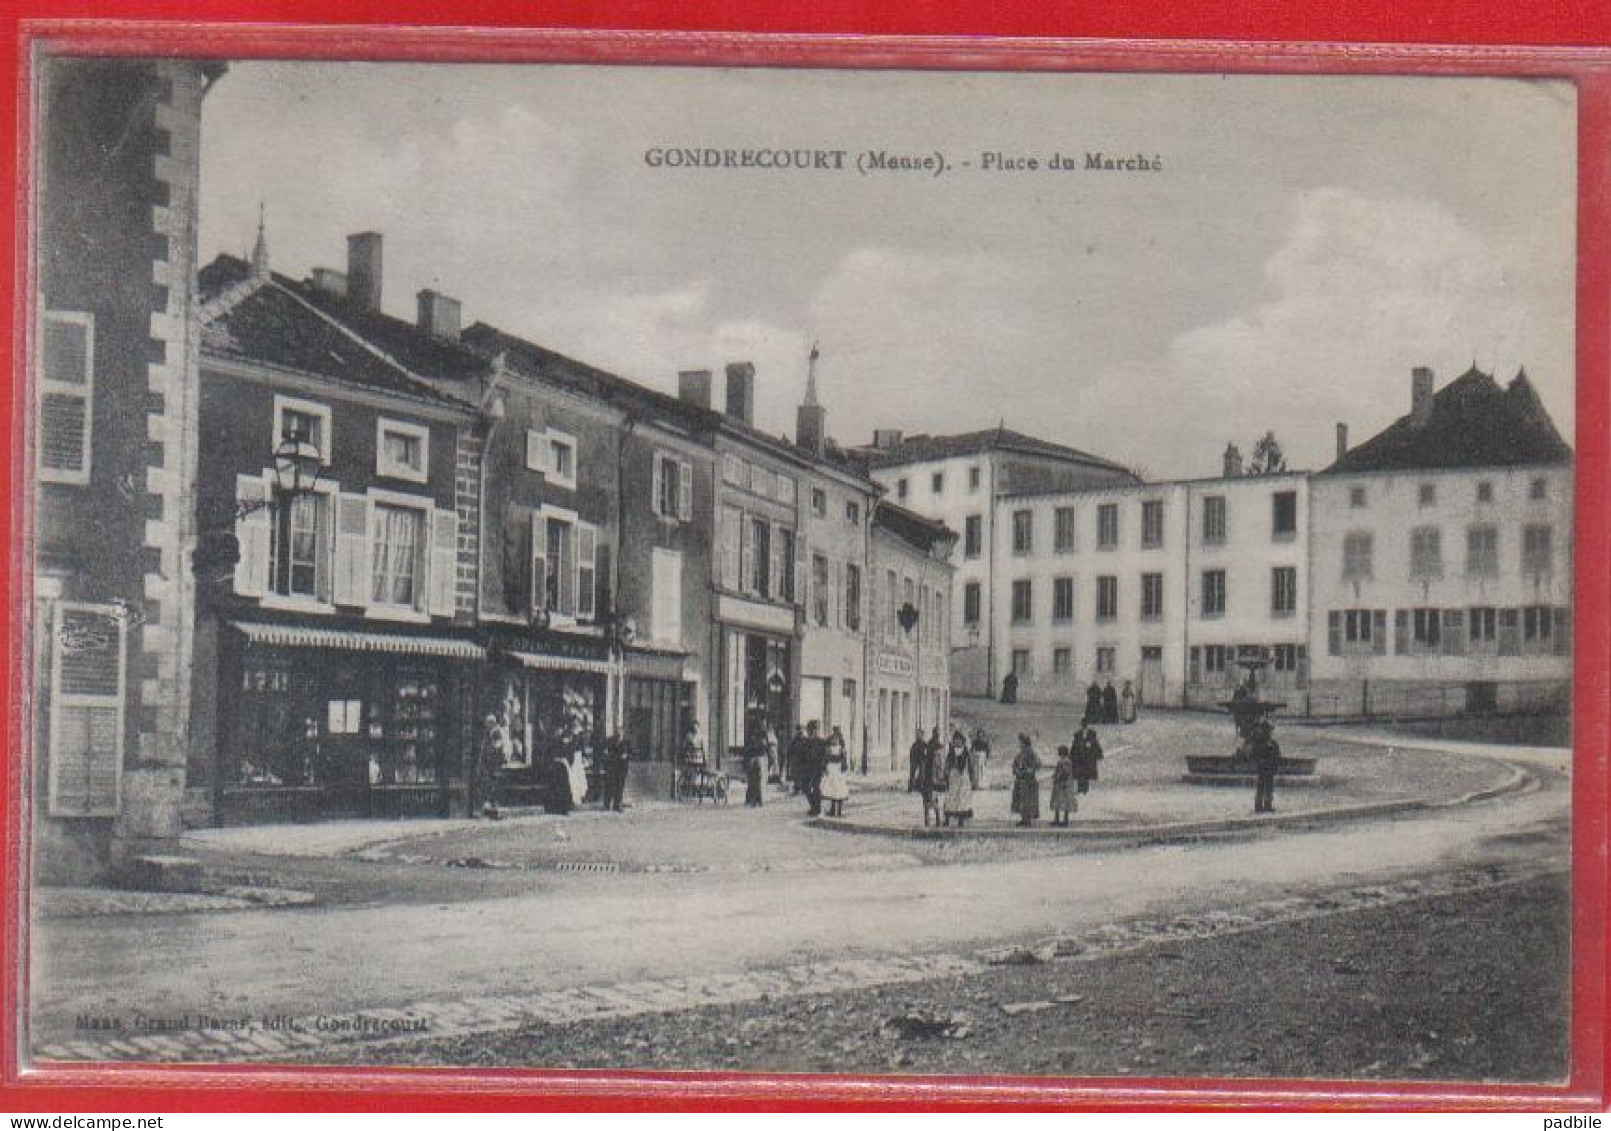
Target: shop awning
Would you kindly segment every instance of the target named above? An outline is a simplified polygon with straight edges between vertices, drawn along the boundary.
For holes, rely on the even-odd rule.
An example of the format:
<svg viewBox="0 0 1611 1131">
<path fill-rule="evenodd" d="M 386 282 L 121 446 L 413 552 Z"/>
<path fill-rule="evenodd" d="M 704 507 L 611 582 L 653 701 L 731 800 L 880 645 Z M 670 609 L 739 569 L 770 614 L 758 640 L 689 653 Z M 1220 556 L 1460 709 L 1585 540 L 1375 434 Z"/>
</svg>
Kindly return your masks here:
<svg viewBox="0 0 1611 1131">
<path fill-rule="evenodd" d="M 509 656 L 530 670 L 572 672 L 603 675 L 618 675 L 621 669 L 619 664 L 612 661 L 511 651 Z"/>
<path fill-rule="evenodd" d="M 311 648 L 480 660 L 485 658 L 485 649 L 471 641 L 440 637 L 362 632 L 355 630 L 246 622 L 234 622 L 233 626 L 252 643 L 280 647 Z"/>
</svg>

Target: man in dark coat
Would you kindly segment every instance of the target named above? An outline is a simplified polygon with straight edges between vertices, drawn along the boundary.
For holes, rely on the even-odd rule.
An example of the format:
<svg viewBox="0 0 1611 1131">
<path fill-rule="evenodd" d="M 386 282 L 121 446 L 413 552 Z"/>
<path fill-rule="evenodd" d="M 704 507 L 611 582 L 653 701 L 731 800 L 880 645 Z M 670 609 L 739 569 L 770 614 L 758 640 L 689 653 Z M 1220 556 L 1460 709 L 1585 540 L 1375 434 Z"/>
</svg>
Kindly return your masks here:
<svg viewBox="0 0 1611 1131">
<path fill-rule="evenodd" d="M 1086 704 L 1082 724 L 1088 726 L 1100 722 L 1102 717 L 1103 695 L 1101 686 L 1094 681 L 1087 687 Z"/>
<path fill-rule="evenodd" d="M 919 791 L 924 766 L 929 756 L 929 748 L 920 728 L 915 733 L 914 741 L 909 749 L 909 768 L 908 791 L 913 793 Z"/>
<path fill-rule="evenodd" d="M 1076 733 L 1070 747 L 1077 792 L 1083 794 L 1088 793 L 1091 781 L 1098 779 L 1099 775 L 1098 763 L 1104 756 L 1097 733 L 1089 725 L 1084 725 Z"/>
<path fill-rule="evenodd" d="M 807 726 L 801 752 L 799 788 L 807 796 L 809 816 L 819 816 L 821 812 L 821 780 L 827 764 L 827 742 L 818 734 L 818 723 L 813 719 Z"/>
<path fill-rule="evenodd" d="M 466 796 L 467 816 L 496 815 L 496 797 L 497 775 L 504 761 L 504 754 L 509 742 L 508 729 L 496 714 L 489 714 L 484 718 L 483 729 L 475 753 L 468 768 Z"/>
<path fill-rule="evenodd" d="M 1117 724 L 1119 720 L 1119 707 L 1118 696 L 1111 679 L 1108 680 L 1102 693 L 1102 708 L 1101 712 L 1102 722 L 1106 724 Z"/>
<path fill-rule="evenodd" d="M 1003 680 L 1000 702 L 1008 705 L 1016 703 L 1019 679 L 1016 673 L 1009 671 Z"/>
<path fill-rule="evenodd" d="M 806 737 L 804 730 L 797 724 L 795 732 L 789 743 L 785 753 L 785 771 L 793 793 L 802 792 L 801 775 L 801 767 L 805 749 Z"/>
<path fill-rule="evenodd" d="M 759 719 L 751 724 L 746 738 L 743 755 L 743 766 L 746 783 L 745 803 L 747 807 L 761 807 L 763 803 L 763 781 L 767 755 L 765 725 Z"/>
<path fill-rule="evenodd" d="M 623 738 L 617 733 L 610 736 L 604 744 L 601 768 L 602 786 L 602 806 L 606 811 L 622 812 L 624 808 L 624 793 L 630 759 L 630 754 Z"/>
<path fill-rule="evenodd" d="M 1281 759 L 1280 747 L 1273 737 L 1272 728 L 1268 721 L 1260 720 L 1252 724 L 1248 741 L 1251 747 L 1256 771 L 1255 813 L 1273 812 L 1273 794 L 1275 782 Z"/>
</svg>

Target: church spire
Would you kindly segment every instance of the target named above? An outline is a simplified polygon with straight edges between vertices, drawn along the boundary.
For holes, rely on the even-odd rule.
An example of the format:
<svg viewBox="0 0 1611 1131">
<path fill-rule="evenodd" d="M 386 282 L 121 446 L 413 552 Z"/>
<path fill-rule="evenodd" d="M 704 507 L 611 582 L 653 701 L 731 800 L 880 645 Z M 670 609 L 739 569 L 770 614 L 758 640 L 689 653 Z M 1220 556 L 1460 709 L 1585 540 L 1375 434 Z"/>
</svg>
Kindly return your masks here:
<svg viewBox="0 0 1611 1131">
<path fill-rule="evenodd" d="M 269 257 L 265 231 L 264 204 L 260 200 L 259 209 L 259 219 L 256 240 L 251 255 L 251 262 L 252 272 L 255 277 L 266 277 L 269 272 Z"/>
<path fill-rule="evenodd" d="M 815 369 L 819 354 L 817 344 L 813 341 L 808 357 L 808 376 L 804 399 L 797 409 L 796 445 L 819 457 L 824 454 L 826 443 L 826 410 L 818 401 Z"/>
<path fill-rule="evenodd" d="M 808 375 L 804 401 L 804 405 L 811 407 L 817 407 L 818 403 L 815 369 L 819 354 L 818 344 L 813 340 L 808 357 Z"/>
</svg>

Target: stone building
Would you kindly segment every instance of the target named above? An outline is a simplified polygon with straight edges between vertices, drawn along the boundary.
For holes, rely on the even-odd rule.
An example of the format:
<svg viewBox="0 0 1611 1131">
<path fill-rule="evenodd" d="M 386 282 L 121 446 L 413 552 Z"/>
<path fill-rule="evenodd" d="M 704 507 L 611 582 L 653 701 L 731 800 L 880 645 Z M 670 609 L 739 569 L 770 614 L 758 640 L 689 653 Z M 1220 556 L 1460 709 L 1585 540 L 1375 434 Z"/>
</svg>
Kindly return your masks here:
<svg viewBox="0 0 1611 1131">
<path fill-rule="evenodd" d="M 195 294 L 197 189 L 202 98 L 224 65 L 183 60 L 60 58 L 45 50 L 34 73 L 34 185 L 30 252 L 37 289 L 28 294 L 32 409 L 30 514 L 33 675 L 31 775 L 35 875 L 42 882 L 84 882 L 180 832 L 188 726 L 194 584 L 191 566 L 197 422 Z"/>
</svg>

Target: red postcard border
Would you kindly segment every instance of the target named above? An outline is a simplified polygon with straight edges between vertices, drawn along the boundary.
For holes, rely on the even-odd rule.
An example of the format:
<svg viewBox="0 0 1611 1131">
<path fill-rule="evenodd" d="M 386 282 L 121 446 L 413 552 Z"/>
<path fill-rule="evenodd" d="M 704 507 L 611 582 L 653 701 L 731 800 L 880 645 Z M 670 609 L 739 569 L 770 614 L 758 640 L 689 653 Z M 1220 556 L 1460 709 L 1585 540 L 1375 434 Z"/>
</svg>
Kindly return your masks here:
<svg viewBox="0 0 1611 1131">
<path fill-rule="evenodd" d="M 1575 635 L 1574 915 L 1571 1077 L 1563 1087 L 1276 1080 L 912 1078 L 691 1073 L 326 1069 L 94 1066 L 18 1072 L 25 891 L 15 881 L 26 869 L 25 689 L 18 684 L 29 668 L 18 627 L 28 613 L 24 513 L 16 488 L 26 483 L 21 412 L 25 349 L 14 348 L 7 395 L 13 442 L 0 479 L 14 510 L 7 557 L 11 618 L 5 687 L 12 755 L 5 777 L 3 984 L 0 988 L 0 1093 L 17 1110 L 254 1110 L 789 1109 L 1162 1108 L 1197 1112 L 1233 1108 L 1355 1110 L 1603 1110 L 1606 1078 L 1607 711 L 1611 681 L 1611 526 L 1606 522 L 1611 331 L 1611 52 L 1585 46 L 1483 47 L 1484 32 L 1507 31 L 1517 41 L 1581 38 L 1587 22 L 1560 24 L 1557 12 L 1538 12 L 1531 36 L 1500 20 L 1468 20 L 1467 43 L 1419 46 L 1404 44 L 879 36 L 856 34 L 759 34 L 783 29 L 753 5 L 743 32 L 700 31 L 661 12 L 663 31 L 592 28 L 597 8 L 553 20 L 576 26 L 530 31 L 508 25 L 532 14 L 513 0 L 477 3 L 455 13 L 459 27 L 241 23 L 290 14 L 291 5 L 237 0 L 208 12 L 209 24 L 166 19 L 174 5 L 147 4 L 152 20 L 42 19 L 10 26 L 14 49 L 5 55 L 14 102 L 15 144 L 5 150 L 13 185 L 11 222 L 0 229 L 0 249 L 9 257 L 14 347 L 26 342 L 27 106 L 29 53 L 43 39 L 76 52 L 114 54 L 851 68 L 1556 76 L 1575 80 L 1579 90 L 1578 398 Z M 865 31 L 910 31 L 909 14 L 872 27 L 864 12 L 818 5 L 800 23 Z M 324 20 L 375 18 L 372 4 L 320 4 Z M 1021 31 L 1028 11 L 1000 10 L 996 30 Z M 1260 34 L 1244 13 L 1221 24 L 1232 35 Z M 1188 5 L 1173 16 L 1200 35 L 1203 12 Z M 709 26 L 731 25 L 717 5 L 706 5 Z M 1390 30 L 1394 19 L 1382 3 L 1375 27 Z M 931 31 L 957 27 L 926 10 Z M 1144 30 L 1168 35 L 1168 16 Z M 404 11 L 423 25 L 441 17 Z"/>
</svg>

